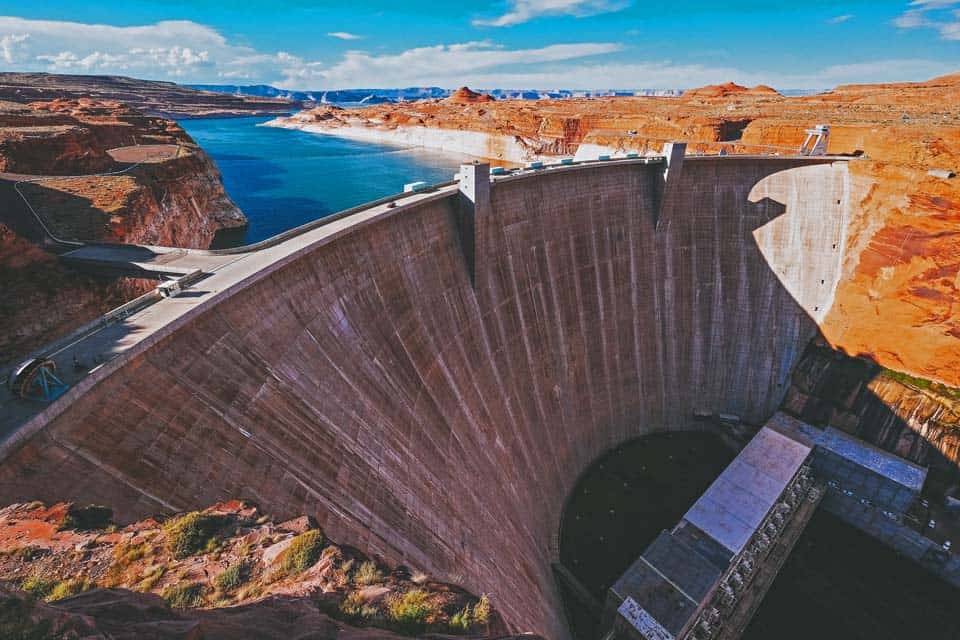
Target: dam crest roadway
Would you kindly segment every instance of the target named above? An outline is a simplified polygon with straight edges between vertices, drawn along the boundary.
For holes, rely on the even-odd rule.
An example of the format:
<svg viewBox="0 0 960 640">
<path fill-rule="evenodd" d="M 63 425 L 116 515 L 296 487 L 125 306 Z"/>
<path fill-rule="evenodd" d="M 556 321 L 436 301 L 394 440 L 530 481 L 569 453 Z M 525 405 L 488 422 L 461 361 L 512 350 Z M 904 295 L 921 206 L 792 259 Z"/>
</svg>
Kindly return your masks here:
<svg viewBox="0 0 960 640">
<path fill-rule="evenodd" d="M 847 159 L 826 157 L 686 156 L 670 153 L 671 158 L 613 159 L 491 176 L 487 165 L 464 165 L 459 181 L 365 205 L 256 246 L 196 255 L 213 260 L 179 295 L 146 301 L 47 349 L 72 388 L 46 405 L 3 396 L 0 492 L 10 502 L 27 495 L 47 501 L 79 499 L 113 505 L 119 519 L 199 507 L 229 496 L 270 505 L 277 517 L 310 513 L 330 537 L 492 597 L 510 627 L 563 640 L 570 638 L 552 569 L 561 510 L 578 474 L 607 449 L 649 432 L 704 429 L 696 415 L 734 414 L 753 424 L 765 424 L 783 400 L 789 373 L 831 306 L 840 279 L 849 205 Z M 71 376 L 74 355 L 85 369 Z"/>
</svg>

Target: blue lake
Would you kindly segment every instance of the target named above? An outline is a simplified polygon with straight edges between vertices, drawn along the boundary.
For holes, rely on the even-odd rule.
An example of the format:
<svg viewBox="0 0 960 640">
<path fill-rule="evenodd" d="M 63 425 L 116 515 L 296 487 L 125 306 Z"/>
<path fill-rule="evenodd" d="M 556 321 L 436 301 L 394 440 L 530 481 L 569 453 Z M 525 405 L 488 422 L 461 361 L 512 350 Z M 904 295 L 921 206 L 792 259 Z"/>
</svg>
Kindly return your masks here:
<svg viewBox="0 0 960 640">
<path fill-rule="evenodd" d="M 420 180 L 432 183 L 451 180 L 461 162 L 470 161 L 470 157 L 422 149 L 409 149 L 354 141 L 294 130 L 256 126 L 270 118 L 187 119 L 179 123 L 215 161 L 221 170 L 227 192 L 249 219 L 249 228 L 219 235 L 216 246 L 232 246 L 258 241 L 297 226 L 359 204 L 402 191 L 403 184 Z"/>
</svg>

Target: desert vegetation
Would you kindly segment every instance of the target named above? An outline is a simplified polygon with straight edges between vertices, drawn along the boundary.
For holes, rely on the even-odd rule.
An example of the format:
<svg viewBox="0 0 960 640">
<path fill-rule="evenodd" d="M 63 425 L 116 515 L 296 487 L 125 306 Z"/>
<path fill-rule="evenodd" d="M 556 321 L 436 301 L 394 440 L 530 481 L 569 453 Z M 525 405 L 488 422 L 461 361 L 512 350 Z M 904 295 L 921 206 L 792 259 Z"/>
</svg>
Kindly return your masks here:
<svg viewBox="0 0 960 640">
<path fill-rule="evenodd" d="M 355 549 L 331 542 L 311 519 L 305 517 L 278 523 L 248 504 L 233 501 L 204 510 L 175 515 L 160 522 L 149 520 L 124 527 L 113 524 L 109 508 L 33 503 L 0 509 L 0 530 L 7 530 L 18 543 L 5 546 L 0 539 L 0 577 L 34 601 L 54 603 L 97 588 L 129 590 L 159 597 L 171 610 L 182 611 L 251 604 L 275 597 L 307 598 L 320 612 L 354 626 L 375 627 L 406 635 L 429 633 L 484 635 L 496 621 L 487 596 L 478 598 L 454 586 L 433 581 L 425 572 L 390 566 Z"/>
</svg>

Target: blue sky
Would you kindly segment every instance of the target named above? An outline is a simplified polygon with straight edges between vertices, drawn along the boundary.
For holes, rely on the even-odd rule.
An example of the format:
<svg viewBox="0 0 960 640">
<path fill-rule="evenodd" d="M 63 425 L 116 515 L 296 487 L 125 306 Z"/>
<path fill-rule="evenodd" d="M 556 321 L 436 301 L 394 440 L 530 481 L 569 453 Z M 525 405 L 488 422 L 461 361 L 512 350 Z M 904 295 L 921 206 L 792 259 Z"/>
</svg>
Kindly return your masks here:
<svg viewBox="0 0 960 640">
<path fill-rule="evenodd" d="M 746 84 L 766 83 L 779 88 L 825 88 L 848 82 L 919 80 L 960 70 L 960 0 L 823 1 L 715 0 L 500 0 L 467 3 L 430 0 L 328 0 L 218 1 L 153 0 L 0 2 L 0 69 L 84 73 L 106 73 L 190 83 L 268 84 L 293 89 L 315 89 L 427 85 L 517 88 L 680 88 L 731 80 Z"/>
</svg>

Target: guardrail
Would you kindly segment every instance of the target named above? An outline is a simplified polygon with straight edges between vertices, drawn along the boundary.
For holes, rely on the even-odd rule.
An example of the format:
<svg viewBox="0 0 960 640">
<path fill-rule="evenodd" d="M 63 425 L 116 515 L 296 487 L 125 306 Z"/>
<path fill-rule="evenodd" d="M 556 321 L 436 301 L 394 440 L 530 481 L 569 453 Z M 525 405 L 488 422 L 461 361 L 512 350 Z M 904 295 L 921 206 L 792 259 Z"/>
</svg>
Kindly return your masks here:
<svg viewBox="0 0 960 640">
<path fill-rule="evenodd" d="M 208 255 L 229 255 L 252 252 L 271 247 L 298 236 L 349 216 L 371 208 L 414 196 L 420 196 L 426 193 L 436 192 L 444 188 L 456 185 L 457 181 L 451 180 L 430 185 L 417 191 L 396 193 L 376 200 L 367 202 L 309 222 L 293 228 L 266 239 L 253 243 L 236 247 L 222 249 L 192 250 L 187 251 Z"/>
<path fill-rule="evenodd" d="M 377 206 L 394 202 L 410 197 L 438 191 L 457 184 L 456 179 L 429 185 L 416 191 L 395 193 L 376 200 L 370 201 L 309 222 L 260 241 L 242 246 L 220 249 L 187 249 L 188 252 L 206 255 L 231 255 L 252 252 L 271 247 L 287 240 L 349 216 Z M 662 156 L 643 156 L 635 158 L 631 157 L 613 158 L 606 160 L 586 160 L 566 162 L 559 158 L 557 163 L 534 168 L 524 167 L 514 168 L 499 176 L 492 175 L 493 178 L 499 178 L 531 174 L 537 172 L 577 168 L 587 165 L 609 164 L 623 162 L 638 162 L 644 164 L 656 163 L 666 159 Z"/>
<path fill-rule="evenodd" d="M 52 358 L 94 333 L 106 327 L 123 320 L 135 313 L 165 298 L 159 286 L 113 309 L 84 324 L 58 339 L 41 347 L 9 364 L 0 369 L 0 385 L 5 385 L 10 375 L 21 362 L 37 357 Z M 178 282 L 182 289 L 186 289 L 203 278 L 206 274 L 199 270 L 194 271 L 179 278 L 165 281 L 169 283 Z"/>
</svg>

